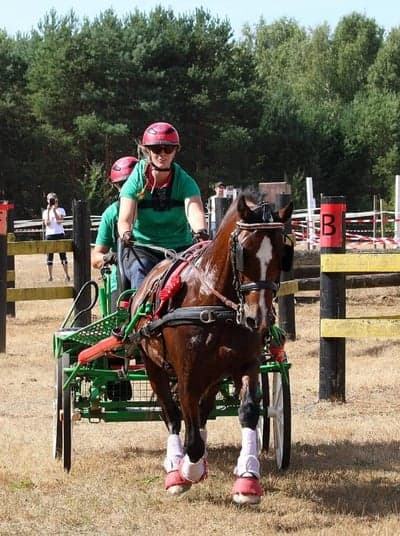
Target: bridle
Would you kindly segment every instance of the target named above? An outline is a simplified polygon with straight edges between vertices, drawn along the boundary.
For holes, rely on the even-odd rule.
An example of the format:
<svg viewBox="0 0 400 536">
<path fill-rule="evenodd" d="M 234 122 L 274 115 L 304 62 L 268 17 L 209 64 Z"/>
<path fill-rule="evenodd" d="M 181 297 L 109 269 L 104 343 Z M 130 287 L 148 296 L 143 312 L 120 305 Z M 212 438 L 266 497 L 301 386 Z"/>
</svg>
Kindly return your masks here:
<svg viewBox="0 0 400 536">
<path fill-rule="evenodd" d="M 236 223 L 236 228 L 231 234 L 231 238 L 230 255 L 233 273 L 233 284 L 238 298 L 237 317 L 237 323 L 241 325 L 245 323 L 244 308 L 245 310 L 245 296 L 250 292 L 262 290 L 271 290 L 274 298 L 278 290 L 280 283 L 269 279 L 260 280 L 247 283 L 243 283 L 241 276 L 245 269 L 244 248 L 244 242 L 251 236 L 259 232 L 265 232 L 274 229 L 280 230 L 283 234 L 284 228 L 284 224 L 279 222 L 274 222 L 271 215 L 271 220 L 267 222 L 257 223 L 247 223 L 240 221 Z M 239 236 L 244 230 L 251 233 L 240 243 Z M 273 311 L 269 311 L 270 317 L 275 317 Z"/>
</svg>

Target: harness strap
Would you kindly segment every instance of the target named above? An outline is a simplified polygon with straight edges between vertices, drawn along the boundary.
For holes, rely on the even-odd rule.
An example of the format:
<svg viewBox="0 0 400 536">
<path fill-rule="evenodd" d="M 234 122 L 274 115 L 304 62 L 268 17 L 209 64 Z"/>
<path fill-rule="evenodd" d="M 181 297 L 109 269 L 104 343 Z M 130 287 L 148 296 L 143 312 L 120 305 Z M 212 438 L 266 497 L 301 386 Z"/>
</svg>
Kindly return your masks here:
<svg viewBox="0 0 400 536">
<path fill-rule="evenodd" d="M 275 294 L 279 289 L 279 284 L 270 280 L 260 280 L 262 281 L 257 281 L 241 285 L 240 290 L 245 293 L 258 290 L 267 289 L 272 290 Z"/>
<path fill-rule="evenodd" d="M 217 322 L 235 322 L 236 316 L 236 312 L 231 309 L 226 308 L 222 306 L 195 306 L 180 308 L 165 314 L 162 318 L 151 321 L 130 336 L 129 340 L 133 342 L 137 342 L 143 337 L 150 337 L 155 335 L 165 327 L 181 325 L 198 325 L 211 324 Z"/>
<path fill-rule="evenodd" d="M 146 200 L 141 200 L 138 204 L 141 209 L 146 209 L 151 208 L 155 210 L 166 210 L 173 207 L 183 207 L 184 203 L 182 200 L 170 199 L 165 200 L 165 204 L 163 206 L 162 201 L 156 198 Z M 161 206 L 163 208 L 158 208 Z"/>
<path fill-rule="evenodd" d="M 150 208 L 156 211 L 162 211 L 169 210 L 174 207 L 184 207 L 184 201 L 175 199 L 172 198 L 172 188 L 174 180 L 174 173 L 172 173 L 171 179 L 167 187 L 154 189 L 151 194 L 151 199 L 143 199 L 138 201 L 138 207 L 141 209 L 148 209 Z M 153 166 L 158 170 L 157 166 Z"/>
</svg>

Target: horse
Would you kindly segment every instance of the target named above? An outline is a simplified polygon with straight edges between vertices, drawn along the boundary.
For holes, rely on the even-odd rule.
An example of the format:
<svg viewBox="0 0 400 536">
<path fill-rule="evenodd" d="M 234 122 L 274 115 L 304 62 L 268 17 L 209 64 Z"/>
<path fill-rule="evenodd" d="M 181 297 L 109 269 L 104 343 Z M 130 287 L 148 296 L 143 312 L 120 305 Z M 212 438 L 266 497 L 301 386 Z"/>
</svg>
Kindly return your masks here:
<svg viewBox="0 0 400 536">
<path fill-rule="evenodd" d="M 168 436 L 164 468 L 166 472 L 165 488 L 170 495 L 180 495 L 207 477 L 206 424 L 222 380 L 228 378 L 232 380 L 240 400 L 238 413 L 242 434 L 242 446 L 234 471 L 233 502 L 240 504 L 258 504 L 263 493 L 260 483 L 260 468 L 256 429 L 260 413 L 260 401 L 257 393 L 259 369 L 263 348 L 270 328 L 275 322 L 274 298 L 279 286 L 280 275 L 285 258 L 284 228 L 292 213 L 292 203 L 275 212 L 267 202 L 260 201 L 243 192 L 230 206 L 214 239 L 199 244 L 199 252 L 185 257 L 179 264 L 172 259 L 164 260 L 154 267 L 133 297 L 131 307 L 132 312 L 145 303 L 152 303 L 153 314 L 141 316 L 132 337 L 140 348 L 150 383 L 160 405 Z M 176 379 L 177 394 L 171 390 L 171 375 Z M 184 444 L 180 436 L 182 418 L 185 426 Z"/>
</svg>

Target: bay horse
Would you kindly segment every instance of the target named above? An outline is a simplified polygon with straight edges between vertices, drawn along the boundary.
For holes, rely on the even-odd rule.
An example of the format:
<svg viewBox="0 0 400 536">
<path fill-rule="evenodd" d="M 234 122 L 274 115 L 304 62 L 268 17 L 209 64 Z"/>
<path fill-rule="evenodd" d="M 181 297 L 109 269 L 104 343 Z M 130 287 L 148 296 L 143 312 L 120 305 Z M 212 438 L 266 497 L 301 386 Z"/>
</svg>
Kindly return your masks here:
<svg viewBox="0 0 400 536">
<path fill-rule="evenodd" d="M 200 254 L 185 259 L 176 272 L 176 262 L 167 259 L 155 266 L 133 298 L 131 312 L 135 311 L 143 303 L 153 303 L 153 314 L 141 318 L 135 328 L 134 339 L 142 351 L 148 377 L 163 414 L 163 418 L 169 433 L 164 467 L 166 472 L 165 487 L 169 494 L 177 495 L 186 491 L 194 484 L 207 476 L 206 423 L 223 378 L 230 378 L 240 396 L 239 417 L 242 433 L 242 446 L 234 471 L 236 478 L 233 489 L 233 501 L 239 504 L 258 504 L 263 493 L 259 483 L 260 475 L 256 428 L 260 413 L 260 402 L 257 393 L 259 369 L 263 347 L 271 325 L 275 322 L 273 299 L 278 289 L 282 265 L 285 261 L 284 228 L 292 213 L 292 204 L 274 212 L 269 204 L 243 193 L 230 206 L 213 241 L 199 244 Z M 177 379 L 178 402 L 170 387 L 171 374 Z M 174 292 L 165 292 L 160 302 L 161 282 L 171 289 L 171 278 Z M 180 437 L 182 417 L 185 425 L 184 444 Z"/>
</svg>

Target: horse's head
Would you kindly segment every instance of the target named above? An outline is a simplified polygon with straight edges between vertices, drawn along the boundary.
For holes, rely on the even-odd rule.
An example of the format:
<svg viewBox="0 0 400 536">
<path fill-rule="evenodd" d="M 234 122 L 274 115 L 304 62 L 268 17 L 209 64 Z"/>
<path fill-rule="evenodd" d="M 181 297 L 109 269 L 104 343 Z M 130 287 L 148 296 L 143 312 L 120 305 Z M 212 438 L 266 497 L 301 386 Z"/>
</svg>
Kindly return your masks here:
<svg viewBox="0 0 400 536">
<path fill-rule="evenodd" d="M 237 210 L 239 217 L 235 229 L 231 235 L 231 256 L 234 278 L 234 285 L 239 299 L 238 316 L 238 323 L 254 330 L 260 330 L 263 336 L 275 319 L 273 304 L 273 299 L 279 287 L 281 269 L 287 270 L 289 262 L 285 257 L 291 253 L 284 245 L 284 228 L 292 213 L 292 202 L 280 210 L 274 211 L 268 203 L 263 202 L 259 203 L 243 194 L 237 201 Z"/>
</svg>

